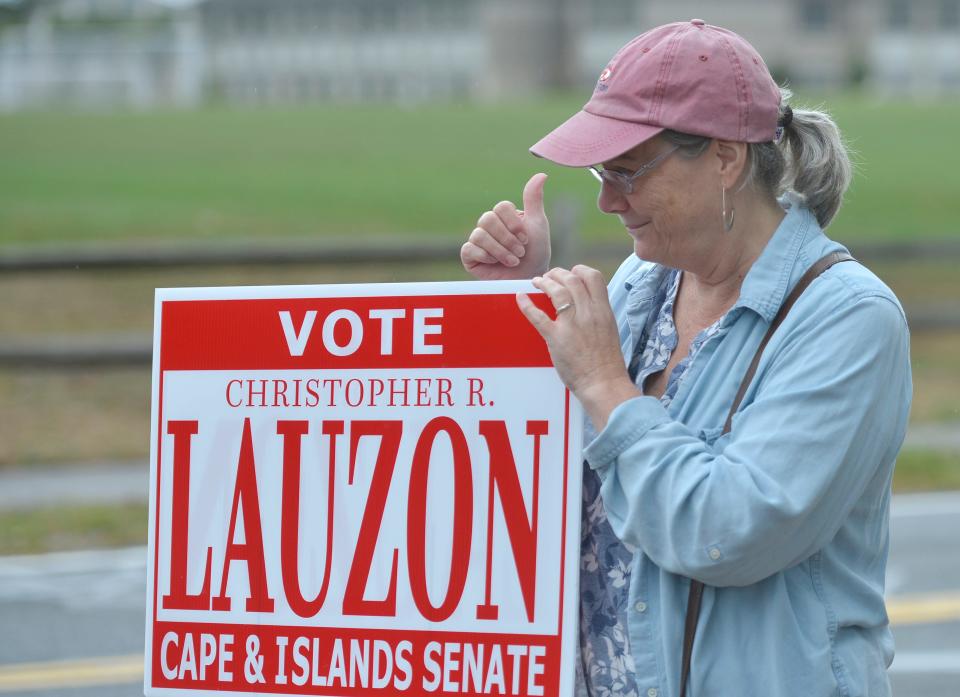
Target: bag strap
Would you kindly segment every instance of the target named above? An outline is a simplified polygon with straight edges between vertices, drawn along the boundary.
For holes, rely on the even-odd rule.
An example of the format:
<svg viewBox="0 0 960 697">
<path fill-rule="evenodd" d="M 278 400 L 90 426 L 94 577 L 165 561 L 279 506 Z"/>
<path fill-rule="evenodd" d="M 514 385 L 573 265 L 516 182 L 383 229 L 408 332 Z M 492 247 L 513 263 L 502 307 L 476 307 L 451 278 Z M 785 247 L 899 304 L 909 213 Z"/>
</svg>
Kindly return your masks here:
<svg viewBox="0 0 960 697">
<path fill-rule="evenodd" d="M 733 418 L 755 374 L 765 347 L 794 304 L 815 278 L 837 263 L 855 260 L 852 256 L 844 252 L 834 252 L 825 256 L 812 265 L 798 282 L 780 308 L 763 338 L 741 383 L 723 427 L 722 435 L 730 431 Z M 704 587 L 702 582 L 691 579 L 685 620 L 679 697 L 684 697 L 688 682 L 693 648 Z"/>
</svg>

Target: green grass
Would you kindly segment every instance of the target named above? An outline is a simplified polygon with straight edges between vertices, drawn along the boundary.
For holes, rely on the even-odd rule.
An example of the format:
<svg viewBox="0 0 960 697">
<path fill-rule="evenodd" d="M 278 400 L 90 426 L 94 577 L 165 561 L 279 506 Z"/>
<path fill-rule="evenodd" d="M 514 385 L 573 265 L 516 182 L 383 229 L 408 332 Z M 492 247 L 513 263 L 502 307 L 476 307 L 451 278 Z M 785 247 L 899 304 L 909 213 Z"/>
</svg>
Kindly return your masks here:
<svg viewBox="0 0 960 697">
<path fill-rule="evenodd" d="M 915 333 L 911 337 L 911 359 L 914 390 L 911 418 L 915 422 L 925 422 L 960 423 L 960 339 L 960 331 Z"/>
<path fill-rule="evenodd" d="M 400 234 L 466 235 L 480 213 L 502 198 L 518 199 L 525 179 L 540 168 L 551 174 L 547 199 L 569 195 L 582 205 L 582 230 L 589 239 L 620 237 L 619 225 L 594 209 L 594 187 L 584 174 L 535 160 L 525 149 L 581 106 L 581 97 L 502 106 L 437 105 L 406 109 L 376 106 L 132 113 L 26 113 L 0 116 L 0 244 L 211 237 Z M 856 152 L 859 170 L 846 204 L 831 231 L 840 240 L 909 238 L 954 232 L 960 176 L 944 140 L 960 119 L 960 101 L 930 104 L 899 104 L 850 95 L 826 100 Z"/>
<path fill-rule="evenodd" d="M 537 164 L 524 150 L 545 126 L 555 122 L 570 108 L 566 105 L 504 109 L 440 106 L 411 111 L 380 107 L 320 108 L 291 111 L 272 110 L 105 114 L 37 114 L 0 117 L 0 242 L 210 236 L 418 233 L 464 236 L 485 207 L 517 192 Z M 591 186 L 574 187 L 584 174 L 558 171 L 558 189 L 581 190 L 587 204 Z"/>
<path fill-rule="evenodd" d="M 957 149 L 946 145 L 951 140 L 946 136 L 960 119 L 960 100 L 937 102 L 882 101 L 874 98 L 853 95 L 831 97 L 823 101 L 825 108 L 833 114 L 853 153 L 856 173 L 843 208 L 831 229 L 833 236 L 839 239 L 912 239 L 931 236 L 949 236 L 957 233 L 958 208 L 956 193 L 960 188 L 960 172 L 955 165 Z M 806 103 L 815 105 L 822 102 L 812 100 Z"/>
<path fill-rule="evenodd" d="M 899 455 L 895 469 L 893 486 L 895 494 L 916 491 L 960 489 L 960 453 L 947 453 L 919 450 L 906 450 Z"/>
<path fill-rule="evenodd" d="M 112 506 L 87 506 L 54 508 L 0 513 L 0 555 L 29 554 L 79 549 L 117 547 L 146 544 L 148 508 L 144 503 Z"/>
</svg>

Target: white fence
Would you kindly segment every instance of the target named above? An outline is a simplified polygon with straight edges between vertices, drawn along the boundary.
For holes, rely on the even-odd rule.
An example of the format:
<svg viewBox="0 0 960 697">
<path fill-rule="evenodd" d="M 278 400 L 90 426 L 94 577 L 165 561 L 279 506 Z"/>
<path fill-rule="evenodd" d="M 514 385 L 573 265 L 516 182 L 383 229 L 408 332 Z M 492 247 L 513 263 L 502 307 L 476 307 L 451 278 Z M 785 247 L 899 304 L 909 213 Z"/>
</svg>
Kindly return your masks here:
<svg viewBox="0 0 960 697">
<path fill-rule="evenodd" d="M 420 102 L 424 100 L 486 98 L 572 86 L 588 88 L 607 60 L 625 41 L 657 23 L 691 18 L 703 5 L 688 0 L 301 0 L 0 0 L 0 110 L 67 106 L 190 107 L 209 100 L 246 104 L 330 101 Z M 818 25 L 802 9 L 810 4 L 793 0 L 734 0 L 712 9 L 706 20 L 731 25 L 757 46 L 770 66 L 789 74 L 793 83 L 840 87 L 859 69 L 874 88 L 901 93 L 960 92 L 960 8 L 956 23 L 930 24 L 931 0 L 915 0 L 917 26 L 889 28 L 888 5 L 880 0 L 854 0 L 834 4 Z M 936 0 L 945 8 L 960 0 Z"/>
</svg>

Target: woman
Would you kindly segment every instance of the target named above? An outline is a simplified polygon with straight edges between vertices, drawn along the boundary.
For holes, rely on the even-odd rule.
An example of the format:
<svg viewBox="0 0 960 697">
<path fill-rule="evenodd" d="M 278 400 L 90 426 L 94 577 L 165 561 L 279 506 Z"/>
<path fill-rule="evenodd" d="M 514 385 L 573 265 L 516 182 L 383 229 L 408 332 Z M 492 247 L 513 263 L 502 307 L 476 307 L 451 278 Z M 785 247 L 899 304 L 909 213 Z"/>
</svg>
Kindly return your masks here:
<svg viewBox="0 0 960 697">
<path fill-rule="evenodd" d="M 549 228 L 543 207 L 544 174 L 533 175 L 523 192 L 524 211 L 505 201 L 483 215 L 462 250 L 463 265 L 475 278 L 530 278 L 553 302 L 556 316 L 548 316 L 521 293 L 518 306 L 546 340 L 560 376 L 587 412 L 581 578 L 580 679 L 591 695 L 791 695 L 890 695 L 887 669 L 894 653 L 883 598 L 891 476 L 904 434 L 911 396 L 908 330 L 902 310 L 891 290 L 822 233 L 837 211 L 850 178 L 850 165 L 835 124 L 824 113 L 791 109 L 756 50 L 729 30 L 695 20 L 658 27 L 632 40 L 611 59 L 586 107 L 531 148 L 532 153 L 566 166 L 589 166 L 600 181 L 599 208 L 618 217 L 633 241 L 634 251 L 606 287 L 598 271 L 583 266 L 549 270 Z"/>
</svg>

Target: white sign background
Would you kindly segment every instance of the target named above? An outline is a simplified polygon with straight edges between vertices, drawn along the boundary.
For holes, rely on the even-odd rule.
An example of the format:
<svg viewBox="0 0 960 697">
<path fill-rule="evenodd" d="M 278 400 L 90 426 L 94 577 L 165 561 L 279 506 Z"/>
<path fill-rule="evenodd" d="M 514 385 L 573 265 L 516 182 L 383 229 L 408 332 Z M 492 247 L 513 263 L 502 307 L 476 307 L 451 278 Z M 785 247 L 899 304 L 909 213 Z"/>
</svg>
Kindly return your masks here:
<svg viewBox="0 0 960 697">
<path fill-rule="evenodd" d="M 510 367 L 510 350 L 540 342 L 521 315 L 505 316 L 503 301 L 491 311 L 497 325 L 475 325 L 467 362 L 496 358 L 489 366 L 457 367 L 450 341 L 463 333 L 463 311 L 482 318 L 484 304 L 520 291 L 536 293 L 529 283 L 491 282 L 157 290 L 154 358 L 150 533 L 145 694 L 169 695 L 208 690 L 229 694 L 543 694 L 572 695 L 577 617 L 581 412 L 550 365 Z M 385 366 L 341 367 L 328 355 L 317 365 L 307 356 L 302 367 L 239 367 L 191 369 L 165 363 L 165 350 L 189 360 L 191 340 L 216 362 L 215 338 L 200 335 L 215 323 L 179 324 L 163 314 L 171 305 L 214 314 L 220 305 L 254 301 L 244 332 L 266 334 L 289 354 L 279 314 L 287 301 L 322 301 L 307 345 L 321 343 L 321 321 L 331 307 L 350 308 L 371 297 L 412 315 L 409 304 L 443 307 L 424 342 L 441 349 L 431 367 L 395 367 L 389 363 L 404 360 L 400 319 L 394 321 L 394 345 Z M 444 430 L 433 439 L 424 502 L 411 500 L 411 468 L 420 433 L 436 418 L 451 418 L 463 435 L 469 454 L 472 512 L 465 586 L 454 611 L 440 622 L 425 618 L 415 604 L 409 572 L 408 515 L 411 505 L 426 505 L 425 571 L 429 603 L 438 608 L 448 592 L 453 550 L 469 541 L 454 536 L 454 445 Z M 403 431 L 363 594 L 365 600 L 383 600 L 395 587 L 396 607 L 392 616 L 343 614 L 343 601 L 383 437 L 371 435 L 356 439 L 354 478 L 349 479 L 352 425 L 365 421 L 401 421 Z M 313 600 L 324 581 L 332 437 L 322 432 L 324 422 L 343 422 L 343 432 L 333 439 L 333 540 L 329 582 L 324 606 L 308 618 L 296 614 L 287 603 L 281 567 L 281 532 L 284 443 L 277 422 L 306 420 L 308 431 L 301 439 L 297 579 L 301 596 Z M 481 422 L 503 421 L 528 516 L 533 514 L 535 456 L 538 462 L 534 617 L 529 619 L 506 515 L 498 491 L 490 518 L 490 443 L 481 433 Z M 275 604 L 271 613 L 247 611 L 251 574 L 246 560 L 225 561 L 244 425 L 249 420 L 268 594 Z M 170 422 L 197 422 L 190 444 L 186 587 L 189 595 L 202 595 L 210 553 L 208 596 L 220 595 L 223 572 L 229 568 L 225 595 L 231 599 L 231 609 L 170 609 L 164 599 L 173 592 L 173 551 L 175 447 Z M 386 667 L 347 666 L 347 680 L 333 680 L 330 656 L 312 656 L 320 644 L 302 645 L 316 637 L 327 646 L 340 633 L 347 640 L 383 636 L 395 652 L 399 636 L 423 636 L 425 643 L 414 640 L 405 674 L 394 655 L 390 659 L 393 675 L 383 686 Z M 535 652 L 502 654 L 504 675 L 498 683 L 490 642 L 485 645 L 487 665 L 468 674 L 465 647 L 481 635 L 514 647 L 552 639 L 556 654 L 536 665 Z M 487 591 L 488 534 L 492 535 L 490 601 L 499 606 L 497 619 L 477 619 Z M 384 327 L 358 310 L 366 342 L 384 348 L 373 332 Z M 250 518 L 241 504 L 232 543 L 242 546 Z M 435 654 L 436 672 L 419 651 L 431 637 L 446 647 Z M 543 435 L 528 434 L 529 422 L 546 422 Z M 255 355 L 265 339 L 250 336 L 250 351 Z M 307 327 L 295 309 L 291 313 L 295 330 Z M 250 634 L 258 636 L 257 651 L 249 652 Z M 302 635 L 299 657 L 291 648 Z M 310 659 L 309 671 L 296 659 Z"/>
</svg>

